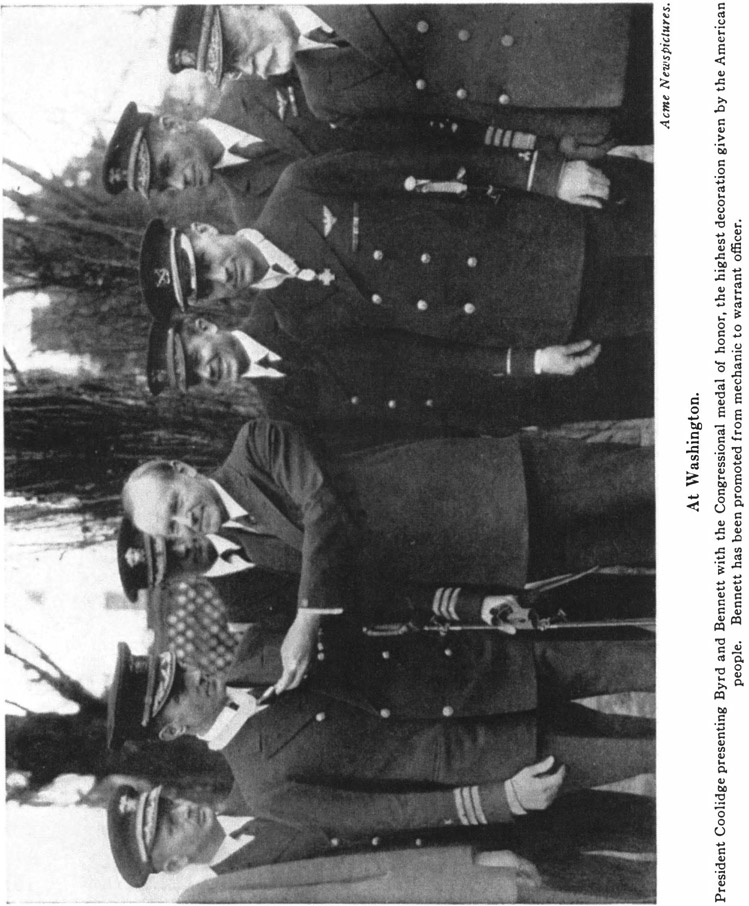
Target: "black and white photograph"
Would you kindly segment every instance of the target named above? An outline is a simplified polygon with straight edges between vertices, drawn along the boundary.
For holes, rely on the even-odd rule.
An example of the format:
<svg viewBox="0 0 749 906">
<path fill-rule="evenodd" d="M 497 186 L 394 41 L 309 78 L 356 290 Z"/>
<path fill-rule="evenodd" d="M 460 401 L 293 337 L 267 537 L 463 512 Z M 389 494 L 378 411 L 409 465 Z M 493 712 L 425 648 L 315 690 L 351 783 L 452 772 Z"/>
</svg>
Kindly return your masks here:
<svg viewBox="0 0 749 906">
<path fill-rule="evenodd" d="M 5 532 L 6 894 L 7 902 L 366 903 L 741 903 L 740 802 L 746 803 L 742 619 L 741 214 L 738 128 L 746 68 L 734 3 L 557 3 L 478 4 L 62 6 L 2 7 Z M 675 864 L 694 866 L 693 891 L 675 896 L 674 852 L 691 821 L 695 832 Z M 685 110 L 686 88 L 702 69 L 708 104 Z M 699 254 L 675 248 L 671 231 L 703 243 Z M 696 55 L 686 6 L 704 26 Z M 658 455 L 658 574 L 656 570 L 656 451 Z M 671 656 L 695 637 L 690 658 Z"/>
</svg>

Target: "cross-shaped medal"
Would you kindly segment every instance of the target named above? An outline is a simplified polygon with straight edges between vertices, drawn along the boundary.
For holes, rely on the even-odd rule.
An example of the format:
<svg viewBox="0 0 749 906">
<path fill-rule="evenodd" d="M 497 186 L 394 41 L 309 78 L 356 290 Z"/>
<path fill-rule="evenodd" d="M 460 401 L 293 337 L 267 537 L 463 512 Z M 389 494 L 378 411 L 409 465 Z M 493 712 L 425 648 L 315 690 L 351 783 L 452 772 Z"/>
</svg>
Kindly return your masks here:
<svg viewBox="0 0 749 906">
<path fill-rule="evenodd" d="M 329 268 L 325 268 L 321 273 L 316 275 L 317 279 L 327 287 L 335 280 L 335 276 Z"/>
</svg>

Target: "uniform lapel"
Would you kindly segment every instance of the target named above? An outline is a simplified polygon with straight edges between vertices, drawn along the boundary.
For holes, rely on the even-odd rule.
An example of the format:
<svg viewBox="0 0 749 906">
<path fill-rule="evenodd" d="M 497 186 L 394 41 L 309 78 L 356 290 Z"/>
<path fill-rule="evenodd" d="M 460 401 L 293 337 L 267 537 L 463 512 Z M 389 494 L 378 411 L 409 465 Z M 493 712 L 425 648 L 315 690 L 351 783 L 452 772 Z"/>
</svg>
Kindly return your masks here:
<svg viewBox="0 0 749 906">
<path fill-rule="evenodd" d="M 275 148 L 289 155 L 295 159 L 302 159 L 310 156 L 311 152 L 290 128 L 286 123 L 279 119 L 277 108 L 277 98 L 274 89 L 271 99 L 264 95 L 255 102 L 255 106 L 248 110 L 248 121 L 253 122 L 256 127 L 258 135 Z M 265 105 L 271 102 L 274 106 L 271 110 Z"/>
<path fill-rule="evenodd" d="M 324 5 L 315 7 L 316 14 L 342 38 L 349 42 L 352 46 L 366 57 L 385 69 L 395 71 L 408 76 L 408 72 L 398 51 L 378 21 L 376 10 L 364 5 L 329 6 Z"/>
</svg>

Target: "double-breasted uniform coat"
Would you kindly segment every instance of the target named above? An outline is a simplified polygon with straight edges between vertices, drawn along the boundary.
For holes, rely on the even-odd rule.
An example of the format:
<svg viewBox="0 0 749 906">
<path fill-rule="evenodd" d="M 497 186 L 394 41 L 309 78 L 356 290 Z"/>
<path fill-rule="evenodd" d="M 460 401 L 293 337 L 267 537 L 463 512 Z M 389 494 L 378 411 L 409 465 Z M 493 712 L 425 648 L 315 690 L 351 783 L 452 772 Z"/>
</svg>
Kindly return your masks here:
<svg viewBox="0 0 749 906">
<path fill-rule="evenodd" d="M 642 335 L 604 341 L 599 363 L 572 376 L 512 377 L 505 375 L 507 351 L 482 348 L 391 330 L 341 330 L 326 341 L 293 337 L 280 324 L 288 320 L 271 305 L 265 292 L 253 301 L 250 314 L 238 328 L 282 358 L 279 368 L 284 378 L 252 378 L 266 416 L 309 426 L 322 436 L 330 448 L 341 451 L 440 435 L 479 435 L 500 436 L 525 425 L 550 425 L 595 419 L 634 418 L 653 414 L 653 337 Z"/>
<path fill-rule="evenodd" d="M 616 853 L 653 853 L 655 846 L 655 800 L 629 794 L 587 790 L 559 798 L 546 811 L 534 813 L 515 823 L 476 828 L 454 828 L 387 835 L 352 842 L 298 829 L 292 824 L 257 819 L 247 827 L 256 838 L 236 853 L 228 865 L 215 868 L 222 876 L 186 890 L 180 900 L 187 902 L 211 902 L 277 900 L 294 892 L 293 902 L 308 901 L 320 884 L 326 893 L 323 901 L 359 901 L 353 892 L 361 879 L 366 886 L 375 875 L 382 881 L 382 869 L 393 872 L 390 884 L 401 875 L 397 864 L 402 860 L 422 867 L 418 850 L 429 845 L 440 847 L 471 844 L 482 850 L 509 850 L 533 861 L 543 879 L 545 901 L 564 902 L 564 894 L 550 898 L 548 888 L 603 897 L 613 896 L 634 901 L 652 897 L 655 889 L 654 863 L 611 858 Z M 334 856 L 297 865 L 289 862 L 318 856 Z M 281 862 L 282 866 L 257 872 L 245 870 Z M 476 894 L 469 875 L 459 872 L 460 879 Z M 590 857 L 585 850 L 606 851 L 609 857 Z M 447 854 L 447 865 L 457 871 L 457 859 Z M 533 890 L 527 890 L 521 900 L 532 903 Z M 496 885 L 491 903 L 501 899 Z M 400 849 L 392 862 L 391 848 Z M 440 882 L 442 874 L 438 869 L 434 876 Z M 429 877 L 422 874 L 422 883 L 429 883 Z M 403 895 L 397 902 L 411 900 Z M 448 898 L 435 896 L 437 902 Z"/>
<path fill-rule="evenodd" d="M 449 115 L 543 135 L 570 136 L 578 143 L 597 147 L 622 129 L 619 114 L 629 106 L 650 107 L 652 95 L 651 80 L 633 81 L 632 72 L 652 68 L 648 40 L 652 27 L 652 12 L 624 4 L 442 5 L 415 5 L 403 6 L 319 6 L 314 11 L 340 40 L 337 47 L 305 50 L 296 54 L 295 64 L 311 108 L 316 115 L 331 120 L 380 114 Z M 641 141 L 649 137 L 647 129 L 639 135 L 623 134 Z"/>
<path fill-rule="evenodd" d="M 544 753 L 554 753 L 568 765 L 572 786 L 596 785 L 648 770 L 652 753 L 652 727 L 562 704 L 571 698 L 634 689 L 651 689 L 655 675 L 651 639 L 616 644 L 539 642 L 483 633 L 461 633 L 448 651 L 442 639 L 410 636 L 391 640 L 365 639 L 359 646 L 350 638 L 339 647 L 324 645 L 325 658 L 302 687 L 285 694 L 245 722 L 223 749 L 238 788 L 255 817 L 294 825 L 301 831 L 325 834 L 345 845 L 367 835 L 457 825 L 469 826 L 510 820 L 510 813 L 501 782 Z M 258 627 L 246 637 L 228 677 L 228 683 L 260 689 L 273 679 L 278 665 L 267 652 L 280 646 L 281 636 Z M 364 670 L 373 663 L 359 656 L 368 647 L 385 666 L 379 670 Z M 464 794 L 480 805 L 465 807 Z M 482 787 L 468 795 L 466 785 Z"/>
<path fill-rule="evenodd" d="M 595 327 L 594 340 L 643 332 L 652 326 L 652 168 L 629 160 L 614 165 L 628 174 L 628 198 L 624 204 L 599 212 L 556 201 L 531 191 L 501 190 L 496 204 L 483 194 L 427 193 L 409 190 L 410 180 L 454 181 L 462 164 L 468 185 L 498 176 L 516 186 L 533 165 L 523 160 L 514 177 L 503 167 L 500 175 L 492 155 L 415 152 L 383 158 L 363 152 L 327 155 L 293 165 L 284 174 L 257 223 L 257 229 L 304 268 L 311 268 L 322 278 L 308 282 L 291 279 L 264 294 L 283 316 L 282 327 L 300 337 L 326 338 L 333 331 L 347 327 L 393 329 L 457 343 L 513 350 L 510 373 L 533 374 L 532 350 L 565 342 Z M 585 298 L 594 289 L 595 299 Z"/>
</svg>

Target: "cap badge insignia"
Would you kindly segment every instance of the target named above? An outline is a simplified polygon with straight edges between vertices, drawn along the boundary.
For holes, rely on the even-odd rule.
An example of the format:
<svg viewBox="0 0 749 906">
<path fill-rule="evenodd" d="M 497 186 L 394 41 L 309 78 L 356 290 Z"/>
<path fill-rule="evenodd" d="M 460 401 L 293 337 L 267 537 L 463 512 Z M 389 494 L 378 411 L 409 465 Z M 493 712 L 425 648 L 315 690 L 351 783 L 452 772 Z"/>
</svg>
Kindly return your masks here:
<svg viewBox="0 0 749 906">
<path fill-rule="evenodd" d="M 132 798 L 128 794 L 124 794 L 120 798 L 118 805 L 119 814 L 124 815 L 136 812 L 138 803 L 137 799 Z"/>
<path fill-rule="evenodd" d="M 114 185 L 127 182 L 127 171 L 121 168 L 115 168 L 110 168 L 108 175 L 109 182 Z"/>
<path fill-rule="evenodd" d="M 134 548 L 130 547 L 125 551 L 124 558 L 129 566 L 133 568 L 139 564 L 144 562 L 145 556 L 144 551 L 138 548 Z"/>
<path fill-rule="evenodd" d="M 154 274 L 156 282 L 156 288 L 159 288 L 165 285 L 171 285 L 171 276 L 167 268 L 154 268 Z"/>
<path fill-rule="evenodd" d="M 323 217 L 324 237 L 328 237 L 334 226 L 337 221 L 337 219 L 327 207 L 328 206 L 323 206 Z"/>
</svg>

